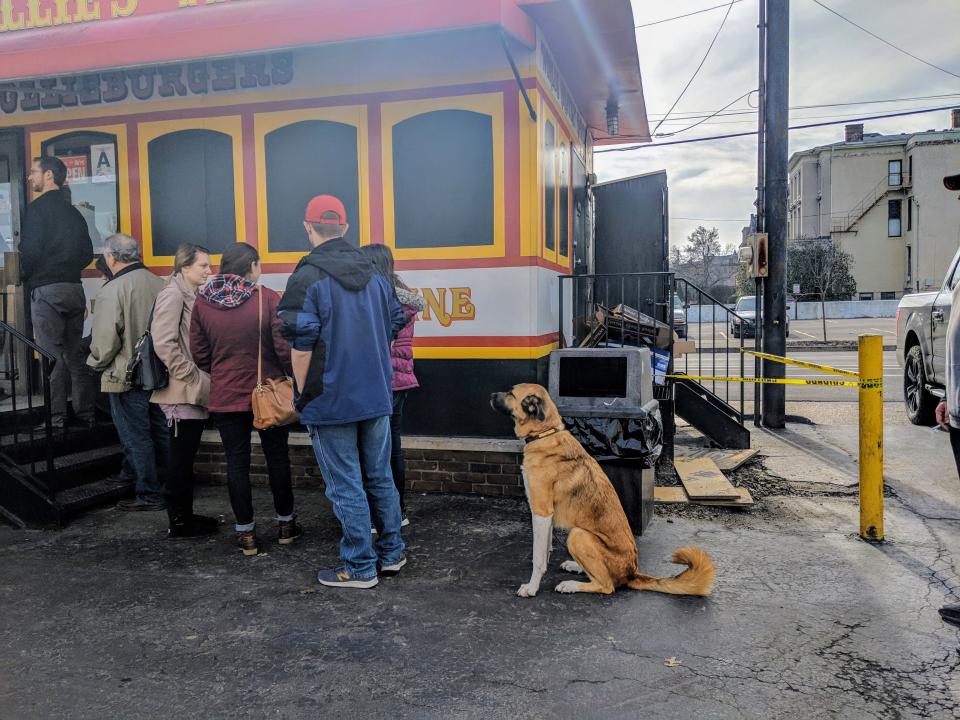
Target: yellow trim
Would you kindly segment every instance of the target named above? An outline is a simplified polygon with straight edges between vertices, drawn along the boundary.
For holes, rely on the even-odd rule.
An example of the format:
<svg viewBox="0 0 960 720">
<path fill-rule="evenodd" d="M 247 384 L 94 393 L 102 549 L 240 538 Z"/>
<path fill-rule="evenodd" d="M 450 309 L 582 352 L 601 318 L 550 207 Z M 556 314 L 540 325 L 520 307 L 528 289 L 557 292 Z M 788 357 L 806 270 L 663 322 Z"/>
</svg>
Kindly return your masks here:
<svg viewBox="0 0 960 720">
<path fill-rule="evenodd" d="M 174 257 L 169 255 L 158 256 L 153 254 L 152 218 L 150 196 L 150 179 L 148 146 L 151 141 L 167 134 L 184 130 L 203 129 L 215 131 L 228 135 L 232 140 L 236 237 L 235 242 L 245 242 L 244 181 L 242 127 L 241 117 L 237 115 L 232 117 L 214 118 L 203 118 L 142 123 L 138 126 L 139 140 L 139 167 L 141 203 L 143 253 L 145 264 L 151 267 L 171 267 L 174 263 Z M 211 260 L 214 264 L 219 263 L 220 255 L 212 255 Z"/>
<path fill-rule="evenodd" d="M 555 342 L 546 345 L 534 347 L 441 347 L 421 346 L 414 349 L 415 359 L 538 359 L 548 354 L 559 347 L 559 343 Z"/>
<path fill-rule="evenodd" d="M 497 258 L 505 256 L 504 165 L 504 114 L 502 93 L 488 93 L 465 96 L 385 103 L 381 105 L 382 128 L 381 132 L 383 193 L 384 243 L 393 249 L 395 257 L 400 260 Z M 393 173 L 393 129 L 398 123 L 415 116 L 438 110 L 464 110 L 490 116 L 492 120 L 493 146 L 493 161 L 494 241 L 492 245 L 431 248 L 396 248 Z"/>
<path fill-rule="evenodd" d="M 531 119 L 521 93 L 517 92 L 520 97 L 519 108 L 519 158 L 520 173 L 519 182 L 520 198 L 520 255 L 534 257 L 539 256 L 539 239 L 540 193 L 538 189 L 540 184 L 538 142 L 538 123 Z M 531 89 L 528 93 L 532 104 L 539 114 L 539 108 L 541 104 L 539 93 Z"/>
<path fill-rule="evenodd" d="M 69 119 L 84 120 L 119 117 L 135 114 L 191 110 L 199 108 L 228 108 L 240 105 L 330 98 L 343 96 L 374 95 L 382 93 L 426 89 L 442 91 L 448 87 L 454 88 L 479 83 L 513 81 L 515 76 L 508 69 L 503 71 L 474 73 L 441 77 L 426 77 L 416 80 L 401 80 L 364 85 L 306 86 L 295 89 L 274 88 L 247 93 L 243 91 L 232 94 L 197 95 L 182 99 L 152 99 L 148 101 L 126 101 L 119 103 L 75 108 L 61 108 L 54 110 L 23 112 L 0 116 L 0 127 L 26 126 Z M 541 77 L 532 66 L 518 68 L 523 78 Z"/>
<path fill-rule="evenodd" d="M 255 177 L 257 198 L 259 251 L 263 261 L 273 263 L 297 263 L 303 256 L 305 252 L 273 252 L 269 250 L 265 144 L 266 135 L 280 128 L 304 121 L 315 120 L 339 123 L 355 128 L 357 133 L 359 200 L 358 216 L 360 227 L 360 244 L 365 245 L 370 243 L 370 220 L 368 144 L 368 132 L 367 107 L 363 105 L 258 113 L 254 115 L 254 138 L 256 165 Z"/>
<path fill-rule="evenodd" d="M 79 125 L 74 127 L 52 131 L 37 132 L 31 133 L 31 158 L 40 156 L 42 144 L 48 141 L 69 133 L 82 132 L 98 132 L 110 134 L 116 136 L 117 154 L 117 179 L 119 195 L 118 220 L 119 231 L 131 235 L 131 206 L 130 189 L 128 173 L 128 146 L 127 127 L 124 123 L 114 125 Z"/>
</svg>

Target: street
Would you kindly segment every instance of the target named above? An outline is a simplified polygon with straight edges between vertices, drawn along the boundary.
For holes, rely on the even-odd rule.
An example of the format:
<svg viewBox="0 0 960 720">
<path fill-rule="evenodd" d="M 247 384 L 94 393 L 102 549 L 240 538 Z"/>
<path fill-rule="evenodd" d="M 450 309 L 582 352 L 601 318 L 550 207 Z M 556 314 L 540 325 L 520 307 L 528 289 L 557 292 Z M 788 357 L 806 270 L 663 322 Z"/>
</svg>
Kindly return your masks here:
<svg viewBox="0 0 960 720">
<path fill-rule="evenodd" d="M 827 338 L 828 342 L 845 341 L 856 341 L 860 334 L 878 334 L 883 336 L 884 345 L 894 345 L 896 341 L 896 326 L 894 318 L 857 318 L 853 319 L 827 319 Z M 687 337 L 697 342 L 698 348 L 707 349 L 714 347 L 720 349 L 729 348 L 735 351 L 740 345 L 740 338 L 732 336 L 727 321 L 719 319 L 715 322 L 692 323 L 688 325 Z M 823 342 L 823 320 L 795 320 L 791 319 L 789 343 Z M 753 348 L 755 339 L 751 335 L 743 340 L 744 346 Z"/>
<path fill-rule="evenodd" d="M 676 365 L 676 371 L 691 375 L 724 376 L 739 376 L 740 368 L 738 353 L 699 353 L 681 358 Z M 815 401 L 820 402 L 857 402 L 857 388 L 787 385 L 786 390 L 787 402 Z M 790 358 L 851 371 L 857 371 L 858 357 L 856 350 L 822 352 L 812 351 L 788 352 Z M 884 403 L 903 403 L 902 371 L 897 362 L 895 351 L 885 351 L 883 355 Z M 852 379 L 833 375 L 829 375 L 804 368 L 788 366 L 786 377 L 800 379 Z M 707 383 L 707 387 L 723 398 L 738 402 L 739 392 L 736 384 L 730 383 L 729 396 L 721 383 Z M 754 377 L 754 357 L 745 355 L 744 370 L 746 377 Z M 746 400 L 752 399 L 753 385 L 747 383 L 745 395 Z"/>
</svg>

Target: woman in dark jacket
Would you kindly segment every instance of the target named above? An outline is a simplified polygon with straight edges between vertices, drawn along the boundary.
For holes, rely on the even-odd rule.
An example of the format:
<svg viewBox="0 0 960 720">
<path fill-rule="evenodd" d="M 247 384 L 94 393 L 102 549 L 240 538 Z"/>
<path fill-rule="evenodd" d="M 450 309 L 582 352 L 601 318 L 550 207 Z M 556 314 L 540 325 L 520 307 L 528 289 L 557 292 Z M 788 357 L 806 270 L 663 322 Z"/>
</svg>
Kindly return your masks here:
<svg viewBox="0 0 960 720">
<path fill-rule="evenodd" d="M 413 342 L 415 321 L 418 313 L 426 307 L 424 299 L 412 291 L 395 272 L 393 255 L 389 247 L 381 244 L 371 244 L 361 248 L 374 264 L 375 269 L 389 280 L 403 309 L 406 323 L 391 345 L 393 405 L 391 420 L 392 443 L 391 450 L 391 469 L 400 498 L 402 514 L 402 526 L 409 525 L 404 499 L 405 481 L 405 466 L 403 458 L 401 441 L 403 410 L 408 392 L 420 386 L 414 372 Z"/>
<path fill-rule="evenodd" d="M 256 285 L 261 273 L 258 251 L 247 244 L 238 242 L 223 253 L 219 272 L 201 290 L 194 309 L 190 334 L 192 355 L 197 365 L 211 376 L 209 411 L 220 434 L 226 457 L 229 494 L 235 517 L 238 542 L 245 556 L 258 553 L 250 480 L 252 413 L 251 395 L 258 382 L 258 348 L 262 355 L 262 379 L 276 378 L 290 375 L 290 347 L 280 334 L 280 322 L 277 316 L 279 295 L 271 289 Z M 277 541 L 281 544 L 292 544 L 301 534 L 294 515 L 287 426 L 258 431 L 267 467 L 279 524 Z M 262 303 L 262 314 L 257 315 Z"/>
</svg>

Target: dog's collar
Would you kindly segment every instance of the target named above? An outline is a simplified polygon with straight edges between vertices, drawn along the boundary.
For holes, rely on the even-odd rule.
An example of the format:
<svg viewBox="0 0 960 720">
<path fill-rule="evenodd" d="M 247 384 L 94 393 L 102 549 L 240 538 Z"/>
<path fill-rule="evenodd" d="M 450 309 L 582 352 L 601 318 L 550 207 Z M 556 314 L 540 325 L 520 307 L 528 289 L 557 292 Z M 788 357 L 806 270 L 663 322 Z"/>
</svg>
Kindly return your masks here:
<svg viewBox="0 0 960 720">
<path fill-rule="evenodd" d="M 562 428 L 552 428 L 547 430 L 540 433 L 529 435 L 524 438 L 525 444 L 529 444 L 537 440 L 545 438 L 555 434 L 562 431 Z"/>
</svg>

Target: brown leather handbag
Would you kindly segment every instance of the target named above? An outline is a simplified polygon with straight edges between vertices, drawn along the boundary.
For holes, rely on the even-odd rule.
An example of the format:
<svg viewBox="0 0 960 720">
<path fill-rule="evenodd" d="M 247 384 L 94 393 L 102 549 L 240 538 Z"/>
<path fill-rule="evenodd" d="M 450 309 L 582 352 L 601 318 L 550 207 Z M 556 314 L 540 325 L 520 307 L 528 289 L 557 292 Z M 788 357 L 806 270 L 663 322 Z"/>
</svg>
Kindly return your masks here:
<svg viewBox="0 0 960 720">
<path fill-rule="evenodd" d="M 262 340 L 263 322 L 262 289 L 258 288 L 258 362 L 257 385 L 253 391 L 251 401 L 254 418 L 253 424 L 256 429 L 266 429 L 288 425 L 299 421 L 299 416 L 294 406 L 294 388 L 292 378 L 285 376 L 281 378 L 262 380 Z"/>
</svg>

